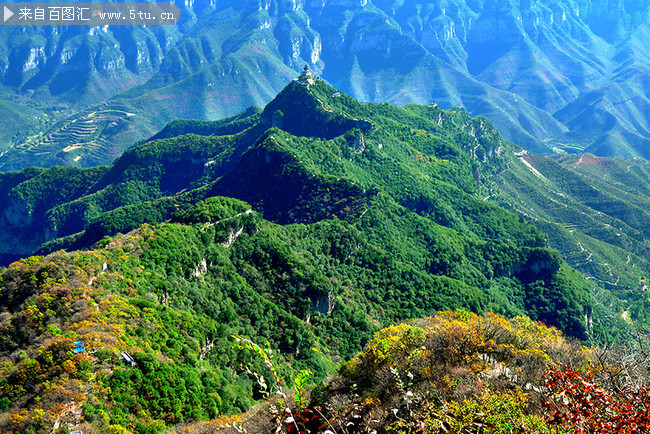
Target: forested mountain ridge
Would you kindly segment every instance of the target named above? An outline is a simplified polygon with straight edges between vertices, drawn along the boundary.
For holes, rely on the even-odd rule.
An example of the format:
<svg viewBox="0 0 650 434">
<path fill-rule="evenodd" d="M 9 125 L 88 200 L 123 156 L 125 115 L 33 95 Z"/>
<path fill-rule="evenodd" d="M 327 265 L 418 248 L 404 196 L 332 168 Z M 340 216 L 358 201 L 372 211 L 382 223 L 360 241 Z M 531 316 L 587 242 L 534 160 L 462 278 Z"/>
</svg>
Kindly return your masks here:
<svg viewBox="0 0 650 434">
<path fill-rule="evenodd" d="M 440 223 L 460 230 L 469 227 L 457 214 L 458 203 L 449 182 L 486 200 L 479 207 L 495 202 L 522 215 L 548 236 L 551 247 L 558 249 L 568 262 L 604 287 L 638 298 L 648 272 L 647 215 L 648 180 L 646 160 L 595 159 L 587 155 L 578 157 L 548 158 L 526 153 L 501 139 L 487 118 L 472 119 L 462 110 L 443 111 L 436 106 L 407 106 L 404 110 L 388 105 L 361 104 L 314 78 L 304 77 L 290 86 L 262 111 L 254 108 L 218 122 L 176 121 L 145 142 L 133 146 L 111 168 L 79 169 L 70 168 L 34 169 L 0 175 L 6 197 L 2 218 L 5 224 L 1 254 L 19 256 L 35 252 L 42 243 L 63 237 L 41 251 L 46 252 L 61 246 L 78 248 L 91 245 L 105 235 L 137 228 L 143 222 L 165 221 L 178 208 L 214 194 L 231 195 L 251 202 L 276 222 L 307 222 L 334 215 L 343 219 L 363 213 L 369 190 L 382 186 L 397 197 L 400 204 L 433 217 Z M 314 142 L 299 137 L 312 135 L 332 140 L 339 155 L 312 151 Z M 383 158 L 401 160 L 398 176 L 384 167 Z M 369 168 L 376 175 L 364 194 L 359 186 L 369 175 L 359 173 Z M 431 178 L 443 181 L 435 194 L 423 192 Z M 314 205 L 328 188 L 340 197 Z M 297 170 L 289 175 L 287 155 L 302 160 L 289 165 Z M 405 144 L 416 147 L 412 154 L 397 152 Z M 393 136 L 399 145 L 391 146 L 385 135 Z M 281 128 L 276 134 L 264 132 L 270 127 Z M 368 155 L 372 164 L 358 166 Z M 330 177 L 314 178 L 313 170 Z M 59 190 L 48 187 L 57 183 L 66 187 Z M 446 163 L 453 155 L 459 165 Z M 249 187 L 257 183 L 274 189 Z M 309 179 L 301 186 L 296 179 Z M 433 202 L 427 198 L 432 194 L 438 199 Z M 298 137 L 286 139 L 287 132 Z M 248 149 L 256 144 L 257 152 Z"/>
<path fill-rule="evenodd" d="M 177 423 L 212 418 L 221 413 L 246 410 L 260 394 L 256 381 L 237 367 L 242 363 L 264 371 L 263 362 L 234 349 L 231 335 L 245 336 L 260 343 L 267 339 L 280 354 L 282 374 L 292 378 L 291 369 L 310 368 L 318 379 L 329 373 L 337 362 L 355 355 L 378 327 L 451 309 L 529 316 L 582 339 L 626 326 L 612 308 L 591 297 L 595 286 L 565 263 L 558 252 L 547 248 L 544 234 L 522 218 L 484 199 L 485 180 L 505 172 L 519 149 L 502 139 L 487 118 L 472 118 L 463 110 L 442 111 L 440 107 L 360 103 L 307 73 L 290 83 L 263 111 L 252 110 L 221 122 L 175 121 L 154 138 L 134 145 L 110 167 L 33 169 L 2 174 L 4 238 L 18 237 L 4 252 L 23 246 L 25 257 L 39 247 L 47 255 L 20 259 L 2 270 L 0 289 L 2 312 L 0 395 L 3 428 L 21 431 L 50 431 L 56 423 L 88 422 L 87 429 L 155 432 Z M 136 367 L 124 365 L 122 350 L 134 357 Z M 61 252 L 60 247 L 89 250 Z M 599 315 L 592 326 L 592 311 Z"/>
<path fill-rule="evenodd" d="M 35 252 L 50 252 L 60 247 L 73 248 L 89 247 L 103 236 L 136 229 L 141 223 L 165 221 L 178 209 L 213 195 L 228 195 L 245 200 L 278 223 L 308 223 L 326 218 L 354 219 L 365 213 L 373 196 L 384 189 L 397 203 L 448 227 L 494 239 L 504 236 L 513 243 L 512 231 L 521 232 L 505 218 L 496 216 L 493 225 L 487 215 L 501 215 L 488 203 L 495 202 L 520 214 L 548 235 L 551 246 L 558 249 L 567 261 L 605 288 L 637 299 L 648 271 L 646 222 L 647 181 L 645 160 L 611 160 L 588 157 L 553 159 L 531 155 L 504 141 L 486 118 L 471 118 L 462 110 L 443 111 L 437 106 L 408 106 L 402 109 L 386 104 L 362 104 L 326 85 L 322 80 L 305 75 L 293 82 L 262 111 L 254 108 L 219 122 L 174 121 L 150 140 L 133 146 L 111 167 L 91 169 L 60 168 L 27 170 L 0 175 L 6 197 L 2 218 L 5 224 L 3 251 L 6 261 Z M 541 242 L 540 234 L 523 236 L 534 244 Z M 602 168 L 596 177 L 584 170 L 595 167 Z M 612 178 L 613 183 L 602 182 L 603 172 Z M 603 164 L 578 164 L 592 160 Z M 49 188 L 60 183 L 61 189 Z"/>
<path fill-rule="evenodd" d="M 85 28 L 80 26 L 24 29 L 6 26 L 0 29 L 0 108 L 7 121 L 0 125 L 0 169 L 5 170 L 61 164 L 87 167 L 110 163 L 133 142 L 148 137 L 176 117 L 214 119 L 230 116 L 252 105 L 264 106 L 306 62 L 336 87 L 363 101 L 428 104 L 434 101 L 446 109 L 459 105 L 474 115 L 488 115 L 506 138 L 536 153 L 584 150 L 602 156 L 648 156 L 648 35 L 650 23 L 648 5 L 631 0 L 612 3 L 604 0 L 504 1 L 333 1 L 224 1 L 177 2 L 183 14 L 178 26 Z"/>
</svg>

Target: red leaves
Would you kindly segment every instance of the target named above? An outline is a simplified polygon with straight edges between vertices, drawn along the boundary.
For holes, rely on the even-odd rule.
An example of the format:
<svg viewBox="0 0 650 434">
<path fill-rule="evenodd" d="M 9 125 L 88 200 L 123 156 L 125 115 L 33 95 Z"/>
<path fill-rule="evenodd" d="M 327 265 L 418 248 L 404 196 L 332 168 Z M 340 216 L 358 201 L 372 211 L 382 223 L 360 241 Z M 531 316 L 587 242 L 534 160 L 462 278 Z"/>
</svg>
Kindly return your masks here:
<svg viewBox="0 0 650 434">
<path fill-rule="evenodd" d="M 291 434 L 294 433 L 320 432 L 331 425 L 331 422 L 320 412 L 319 407 L 315 407 L 314 410 L 307 408 L 299 412 L 293 414 L 293 420 L 287 426 L 287 433 Z"/>
<path fill-rule="evenodd" d="M 650 397 L 645 389 L 630 390 L 617 394 L 597 384 L 591 372 L 579 373 L 566 366 L 551 369 L 545 373 L 547 392 L 547 396 L 544 404 L 549 410 L 546 422 L 568 428 L 573 427 L 576 433 L 613 433 L 630 434 L 650 430 Z"/>
</svg>

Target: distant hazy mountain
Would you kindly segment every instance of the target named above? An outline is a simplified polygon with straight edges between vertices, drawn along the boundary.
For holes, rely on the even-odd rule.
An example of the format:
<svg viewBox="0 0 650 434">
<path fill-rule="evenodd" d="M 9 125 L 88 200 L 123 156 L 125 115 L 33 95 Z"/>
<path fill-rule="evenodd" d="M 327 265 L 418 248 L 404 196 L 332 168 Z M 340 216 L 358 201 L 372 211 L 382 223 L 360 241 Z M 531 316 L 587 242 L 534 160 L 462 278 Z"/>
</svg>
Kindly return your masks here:
<svg viewBox="0 0 650 434">
<path fill-rule="evenodd" d="M 216 119 L 236 113 L 251 105 L 264 106 L 305 63 L 330 83 L 361 100 L 401 103 L 437 103 L 443 108 L 462 106 L 472 114 L 486 114 L 507 138 L 535 152 L 586 150 L 600 156 L 650 156 L 649 125 L 650 14 L 647 3 L 633 0 L 552 0 L 548 1 L 414 0 L 212 0 L 179 3 L 184 17 L 175 27 L 43 28 L 0 28 L 0 77 L 3 100 L 0 110 L 14 121 L 0 125 L 0 165 L 3 170 L 16 169 L 31 165 L 73 164 L 87 166 L 110 162 L 135 141 L 146 137 L 177 117 Z"/>
</svg>

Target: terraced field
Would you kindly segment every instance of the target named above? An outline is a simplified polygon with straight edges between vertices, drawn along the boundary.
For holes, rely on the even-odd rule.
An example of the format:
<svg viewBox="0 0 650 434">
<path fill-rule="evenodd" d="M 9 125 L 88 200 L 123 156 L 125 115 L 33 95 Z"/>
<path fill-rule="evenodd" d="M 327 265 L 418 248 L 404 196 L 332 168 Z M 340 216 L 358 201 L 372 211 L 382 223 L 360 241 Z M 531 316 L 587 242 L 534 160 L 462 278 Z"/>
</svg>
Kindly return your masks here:
<svg viewBox="0 0 650 434">
<path fill-rule="evenodd" d="M 87 167 L 102 164 L 107 161 L 106 154 L 118 156 L 119 149 L 115 149 L 115 140 L 122 133 L 126 132 L 137 116 L 129 111 L 128 107 L 117 104 L 108 104 L 95 109 L 89 110 L 78 115 L 70 116 L 57 124 L 44 133 L 32 136 L 6 154 L 0 156 L 0 170 L 16 170 L 21 168 L 17 160 L 27 158 L 36 166 L 73 165 Z"/>
</svg>

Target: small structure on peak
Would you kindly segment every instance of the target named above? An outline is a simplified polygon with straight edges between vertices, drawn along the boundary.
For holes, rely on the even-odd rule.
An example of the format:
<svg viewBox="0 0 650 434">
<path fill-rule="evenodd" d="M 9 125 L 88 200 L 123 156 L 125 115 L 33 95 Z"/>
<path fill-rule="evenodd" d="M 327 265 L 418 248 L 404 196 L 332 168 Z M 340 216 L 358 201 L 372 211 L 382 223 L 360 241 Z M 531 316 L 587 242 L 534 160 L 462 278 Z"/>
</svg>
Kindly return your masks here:
<svg viewBox="0 0 650 434">
<path fill-rule="evenodd" d="M 302 76 L 308 77 L 312 77 L 312 74 L 308 65 L 306 63 L 303 68 L 303 71 Z"/>
</svg>

